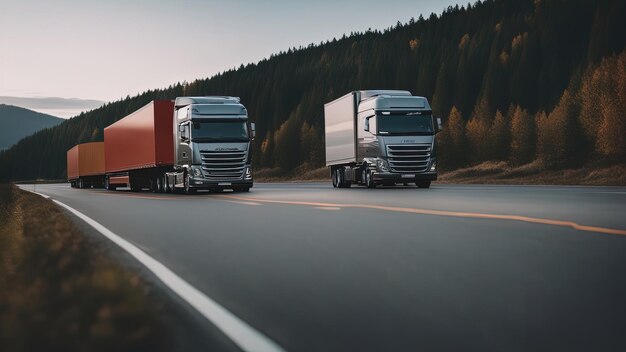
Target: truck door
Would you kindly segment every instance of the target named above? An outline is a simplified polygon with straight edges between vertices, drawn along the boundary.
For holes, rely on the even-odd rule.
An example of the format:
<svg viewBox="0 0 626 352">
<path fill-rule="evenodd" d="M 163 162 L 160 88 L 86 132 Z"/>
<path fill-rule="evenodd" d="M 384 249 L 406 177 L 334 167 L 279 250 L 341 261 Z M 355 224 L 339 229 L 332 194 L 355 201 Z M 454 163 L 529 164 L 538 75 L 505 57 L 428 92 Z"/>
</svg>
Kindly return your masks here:
<svg viewBox="0 0 626 352">
<path fill-rule="evenodd" d="M 191 164 L 192 160 L 191 143 L 191 133 L 190 122 L 188 119 L 188 114 L 189 108 L 185 107 L 178 110 L 176 113 L 177 114 L 176 119 L 178 124 L 177 129 L 177 141 L 176 139 L 177 147 L 177 153 L 176 155 L 177 165 Z"/>
</svg>

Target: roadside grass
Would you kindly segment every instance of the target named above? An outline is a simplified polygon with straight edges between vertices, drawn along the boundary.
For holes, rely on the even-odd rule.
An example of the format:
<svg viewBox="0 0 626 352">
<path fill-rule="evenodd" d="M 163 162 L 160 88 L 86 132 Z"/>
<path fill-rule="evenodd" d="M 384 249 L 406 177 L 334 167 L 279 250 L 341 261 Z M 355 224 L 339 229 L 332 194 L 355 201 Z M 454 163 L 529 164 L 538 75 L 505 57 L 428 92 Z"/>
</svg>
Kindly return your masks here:
<svg viewBox="0 0 626 352">
<path fill-rule="evenodd" d="M 63 213 L 48 199 L 17 189 L 14 185 L 0 184 L 0 351 L 125 351 L 134 350 L 157 351 L 166 349 L 164 329 L 159 315 L 164 306 L 154 303 L 147 294 L 149 290 L 137 276 L 116 265 L 83 236 Z"/>
<path fill-rule="evenodd" d="M 68 182 L 67 179 L 35 179 L 33 180 L 21 180 L 13 182 L 13 183 L 18 184 L 49 184 L 64 183 Z"/>
<path fill-rule="evenodd" d="M 536 161 L 528 164 L 515 167 L 510 166 L 505 162 L 495 162 L 491 161 L 465 168 L 440 174 L 438 182 L 443 183 L 465 183 L 488 184 L 528 184 L 551 185 L 591 185 L 614 186 L 626 186 L 626 164 L 609 166 L 593 165 L 572 169 L 554 170 L 546 169 L 541 162 Z"/>
<path fill-rule="evenodd" d="M 312 181 L 330 181 L 330 174 L 327 167 L 315 168 L 311 168 L 307 165 L 302 165 L 291 172 L 287 174 L 282 168 L 266 168 L 255 171 L 254 178 L 255 176 L 255 181 L 262 182 L 289 182 Z"/>
</svg>

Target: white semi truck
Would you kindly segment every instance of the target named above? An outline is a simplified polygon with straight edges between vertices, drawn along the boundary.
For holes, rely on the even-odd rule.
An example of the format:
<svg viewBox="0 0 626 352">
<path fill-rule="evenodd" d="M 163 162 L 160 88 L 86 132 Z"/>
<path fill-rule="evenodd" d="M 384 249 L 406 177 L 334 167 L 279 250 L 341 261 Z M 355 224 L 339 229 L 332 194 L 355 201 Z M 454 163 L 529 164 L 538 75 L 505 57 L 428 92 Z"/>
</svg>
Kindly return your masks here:
<svg viewBox="0 0 626 352">
<path fill-rule="evenodd" d="M 437 179 L 435 144 L 435 136 L 441 129 L 441 119 L 433 117 L 431 108 L 426 98 L 412 95 L 409 91 L 391 90 L 369 90 L 365 91 L 354 91 L 324 105 L 326 164 L 330 169 L 333 186 L 337 188 L 346 188 L 354 184 L 360 184 L 372 189 L 378 185 L 389 185 L 415 183 L 419 188 L 428 188 L 433 180 Z"/>
</svg>

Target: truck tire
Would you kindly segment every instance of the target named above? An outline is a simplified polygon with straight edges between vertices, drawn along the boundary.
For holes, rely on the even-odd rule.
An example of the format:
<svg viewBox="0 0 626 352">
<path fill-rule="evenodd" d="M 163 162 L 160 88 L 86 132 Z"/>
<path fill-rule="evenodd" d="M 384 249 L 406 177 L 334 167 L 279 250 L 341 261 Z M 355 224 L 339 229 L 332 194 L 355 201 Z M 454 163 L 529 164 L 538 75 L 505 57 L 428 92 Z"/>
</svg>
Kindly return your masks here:
<svg viewBox="0 0 626 352">
<path fill-rule="evenodd" d="M 172 193 L 172 189 L 169 183 L 169 178 L 166 174 L 164 177 L 164 193 Z"/>
<path fill-rule="evenodd" d="M 186 176 L 184 179 L 184 193 L 188 195 L 197 193 L 197 189 L 194 188 L 190 186 L 189 176 Z"/>
<path fill-rule="evenodd" d="M 336 187 L 339 188 L 350 188 L 351 186 L 351 182 L 346 180 L 344 169 L 341 167 L 335 169 L 335 178 L 336 180 L 333 185 L 336 183 Z"/>
<path fill-rule="evenodd" d="M 367 188 L 374 188 L 376 187 L 376 183 L 374 181 L 373 176 L 371 170 L 366 170 L 366 184 Z"/>
<path fill-rule="evenodd" d="M 339 181 L 338 168 L 333 168 L 331 169 L 331 173 L 332 183 L 334 188 L 338 188 L 339 186 L 338 179 Z"/>
<path fill-rule="evenodd" d="M 431 182 L 432 181 L 429 180 L 425 181 L 417 181 L 416 184 L 418 187 L 419 188 L 430 188 Z"/>
<path fill-rule="evenodd" d="M 156 183 L 157 193 L 165 193 L 165 184 L 164 186 L 165 181 L 165 177 L 162 175 L 161 175 L 156 178 Z"/>
</svg>

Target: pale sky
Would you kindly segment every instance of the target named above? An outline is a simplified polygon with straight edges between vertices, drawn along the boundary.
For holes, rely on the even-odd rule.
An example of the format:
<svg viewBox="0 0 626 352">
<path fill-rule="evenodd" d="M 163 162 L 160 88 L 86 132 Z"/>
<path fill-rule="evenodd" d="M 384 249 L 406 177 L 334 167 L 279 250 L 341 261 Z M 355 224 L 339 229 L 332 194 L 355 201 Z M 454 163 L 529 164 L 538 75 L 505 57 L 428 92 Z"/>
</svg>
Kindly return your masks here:
<svg viewBox="0 0 626 352">
<path fill-rule="evenodd" d="M 313 1 L 265 0 L 214 1 L 190 0 L 171 1 L 145 0 L 13 0 L 0 0 L 0 103 L 18 102 L 21 106 L 63 117 L 70 117 L 82 110 L 97 107 L 101 102 L 115 100 L 128 95 L 132 96 L 149 89 L 162 88 L 174 83 L 209 77 L 226 69 L 257 61 L 290 47 L 317 43 L 357 31 L 386 28 L 422 14 L 427 17 L 433 12 L 440 14 L 454 0 L 321 0 Z M 58 98 L 69 99 L 67 107 Z M 55 101 L 56 105 L 47 107 L 47 101 Z M 38 105 L 33 107 L 32 102 L 40 98 Z"/>
</svg>

